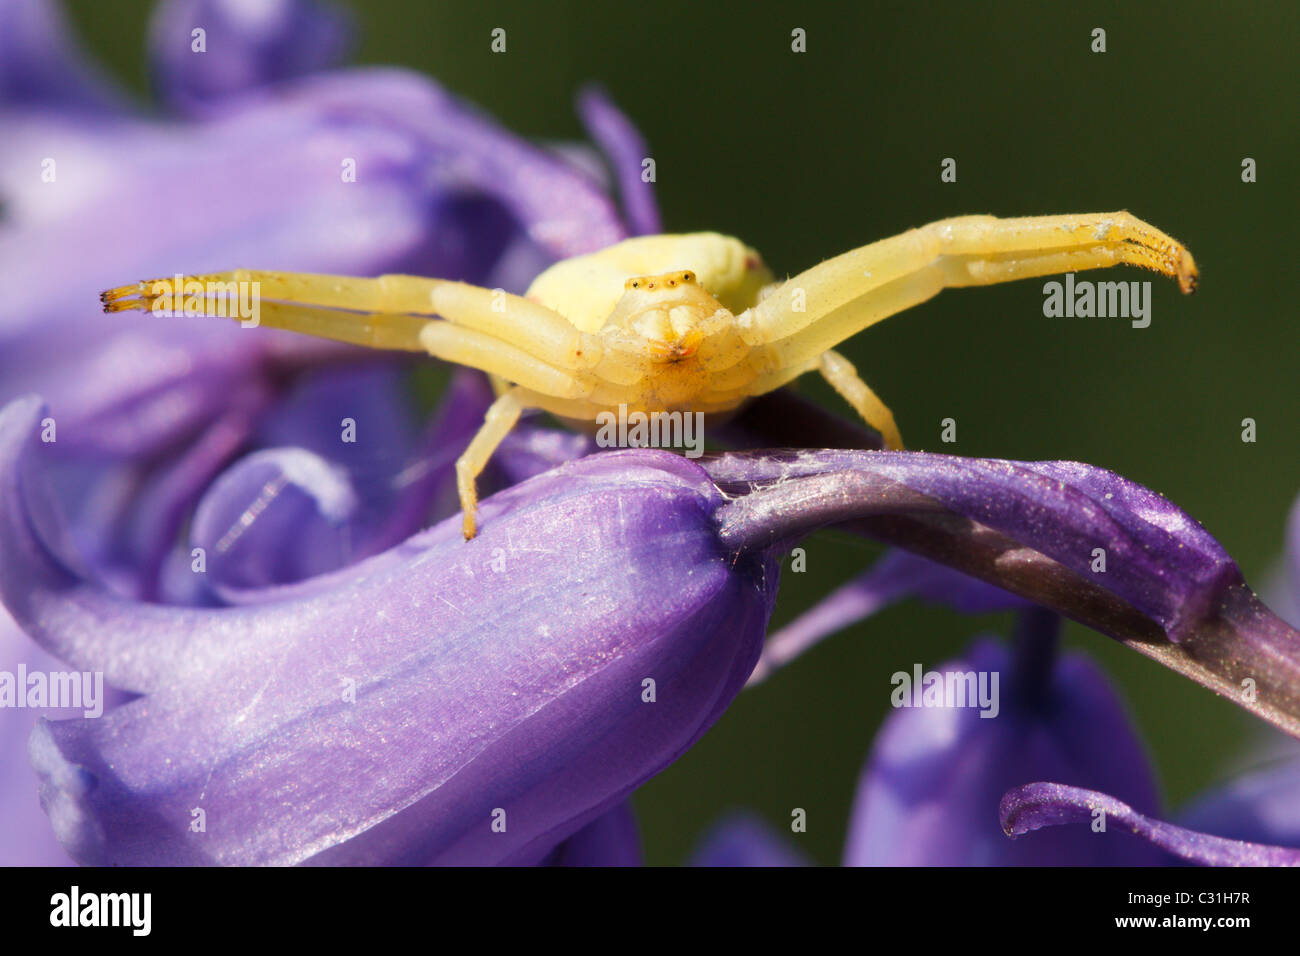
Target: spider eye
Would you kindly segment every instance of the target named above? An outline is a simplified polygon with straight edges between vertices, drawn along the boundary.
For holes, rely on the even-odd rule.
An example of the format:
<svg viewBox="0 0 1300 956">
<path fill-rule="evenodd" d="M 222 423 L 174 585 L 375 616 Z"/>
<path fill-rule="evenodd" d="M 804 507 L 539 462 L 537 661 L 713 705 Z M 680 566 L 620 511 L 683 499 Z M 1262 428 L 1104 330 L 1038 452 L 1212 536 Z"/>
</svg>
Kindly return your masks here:
<svg viewBox="0 0 1300 956">
<path fill-rule="evenodd" d="M 648 289 L 654 289 L 656 285 L 652 282 L 647 282 L 646 287 Z"/>
<path fill-rule="evenodd" d="M 693 273 L 689 271 L 682 273 L 682 281 L 690 283 L 694 281 L 695 277 Z"/>
<path fill-rule="evenodd" d="M 640 282 L 635 280 L 631 282 L 631 287 L 635 289 L 635 288 L 639 288 L 640 284 Z"/>
</svg>

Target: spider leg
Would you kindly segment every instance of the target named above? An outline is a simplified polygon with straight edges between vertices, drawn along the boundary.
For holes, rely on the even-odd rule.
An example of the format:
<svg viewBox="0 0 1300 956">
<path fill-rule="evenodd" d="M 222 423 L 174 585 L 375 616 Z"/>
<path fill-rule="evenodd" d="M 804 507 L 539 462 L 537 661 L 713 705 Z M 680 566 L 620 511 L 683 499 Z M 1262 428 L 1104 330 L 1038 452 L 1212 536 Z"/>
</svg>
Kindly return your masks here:
<svg viewBox="0 0 1300 956">
<path fill-rule="evenodd" d="M 869 426 L 879 432 L 889 450 L 902 450 L 904 446 L 892 412 L 860 377 L 851 363 L 836 351 L 828 350 L 820 356 L 819 370 L 830 385 L 853 407 Z"/>
<path fill-rule="evenodd" d="M 499 289 L 491 290 L 460 282 L 421 280 L 430 285 L 429 299 L 434 312 L 446 320 L 508 342 L 517 342 L 530 353 L 553 365 L 567 369 L 589 369 L 599 363 L 603 355 L 598 337 L 582 332 L 557 312 L 522 297 L 509 294 Z"/>
<path fill-rule="evenodd" d="M 222 273 L 157 279 L 109 290 L 101 296 L 106 311 L 152 310 L 161 297 L 176 304 L 175 312 L 188 305 L 207 315 L 243 318 L 226 308 L 232 292 L 248 297 L 251 289 L 259 304 L 259 324 L 370 347 L 422 351 L 421 330 L 439 317 L 457 326 L 463 326 L 512 343 L 545 362 L 563 368 L 592 368 L 601 358 L 599 341 L 581 332 L 558 313 L 518 296 L 457 282 L 403 275 L 364 278 L 240 269 Z"/>
<path fill-rule="evenodd" d="M 477 501 L 476 479 L 486 466 L 491 456 L 518 421 L 523 410 L 532 404 L 527 401 L 528 391 L 516 385 L 499 396 L 486 412 L 484 423 L 462 455 L 458 459 L 455 466 L 458 492 L 463 514 L 463 534 L 466 541 L 475 537 L 477 532 L 476 519 Z"/>
<path fill-rule="evenodd" d="M 475 368 L 547 396 L 566 399 L 580 399 L 589 395 L 594 384 L 589 377 L 573 369 L 557 367 L 537 357 L 527 350 L 532 344 L 525 328 L 515 337 L 524 344 L 518 345 L 450 322 L 428 321 L 418 334 L 419 345 L 434 357 L 450 362 Z"/>
<path fill-rule="evenodd" d="M 263 270 L 236 269 L 217 273 L 182 276 L 178 287 L 175 276 L 149 280 L 107 291 L 102 297 L 106 303 L 137 295 L 147 298 L 162 293 L 180 293 L 187 284 L 196 283 L 208 288 L 221 283 L 257 283 L 261 294 L 270 299 L 358 311 L 377 312 L 432 312 L 429 303 L 429 284 L 439 281 L 415 276 L 387 275 L 372 278 Z"/>
<path fill-rule="evenodd" d="M 101 297 L 106 311 L 153 310 L 247 319 L 229 308 L 236 295 L 257 301 L 258 324 L 375 348 L 424 351 L 444 360 L 476 368 L 512 383 L 488 410 L 484 424 L 456 463 L 457 485 L 464 516 L 465 539 L 476 535 L 477 477 L 525 408 L 555 403 L 588 410 L 586 399 L 603 381 L 589 371 L 603 360 L 600 339 L 582 332 L 557 313 L 518 296 L 456 282 L 396 275 L 372 279 L 245 270 L 147 281 L 107 291 Z"/>
<path fill-rule="evenodd" d="M 243 293 L 245 304 L 253 305 L 255 310 L 249 315 L 241 314 L 238 287 L 232 285 L 231 290 L 189 294 L 183 291 L 185 284 L 199 280 L 189 277 L 178 283 L 173 279 L 150 280 L 104 292 L 101 296 L 105 313 L 133 310 L 230 318 L 245 324 L 281 329 L 371 348 L 396 350 L 423 351 L 418 338 L 420 329 L 431 320 L 430 316 L 396 313 L 369 313 L 345 311 L 336 308 L 289 302 L 261 301 L 260 294 L 250 299 L 247 290 Z"/>
<path fill-rule="evenodd" d="M 748 344 L 768 348 L 767 365 L 773 370 L 802 364 L 883 318 L 933 297 L 944 288 L 990 284 L 1071 270 L 1102 268 L 1123 263 L 1149 268 L 1178 279 L 1184 293 L 1194 290 L 1197 272 L 1193 258 L 1181 244 L 1126 212 L 999 219 L 986 215 L 943 220 L 835 257 L 792 278 L 738 318 L 738 329 Z"/>
</svg>

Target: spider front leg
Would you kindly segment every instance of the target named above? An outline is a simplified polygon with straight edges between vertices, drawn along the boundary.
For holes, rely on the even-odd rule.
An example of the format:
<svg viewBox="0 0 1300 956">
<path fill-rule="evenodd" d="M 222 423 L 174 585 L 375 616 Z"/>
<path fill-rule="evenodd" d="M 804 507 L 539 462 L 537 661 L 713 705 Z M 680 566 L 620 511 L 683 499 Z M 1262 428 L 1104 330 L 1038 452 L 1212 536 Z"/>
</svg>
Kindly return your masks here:
<svg viewBox="0 0 1300 956">
<path fill-rule="evenodd" d="M 483 426 L 456 464 L 457 484 L 464 515 L 464 538 L 475 537 L 477 498 L 475 480 L 525 408 L 570 404 L 587 410 L 584 401 L 601 381 L 590 371 L 603 360 L 600 338 L 582 332 L 558 313 L 520 297 L 457 282 L 398 275 L 364 278 L 238 270 L 219 274 L 150 280 L 103 293 L 104 311 L 151 310 L 165 301 L 164 311 L 239 318 L 228 311 L 231 288 L 241 283 L 256 283 L 261 323 L 268 326 L 375 348 L 423 351 L 443 360 L 479 369 L 513 384 L 489 409 Z M 262 295 L 282 301 L 260 301 Z"/>
<path fill-rule="evenodd" d="M 872 324 L 932 297 L 945 288 L 989 284 L 1074 270 L 1101 268 L 1124 263 L 1149 268 L 1177 279 L 1184 293 L 1194 291 L 1197 273 L 1192 255 L 1176 240 L 1125 212 L 1002 219 L 989 216 L 971 216 L 939 221 L 837 256 L 792 278 L 738 318 L 738 328 L 746 343 L 766 350 L 769 372 L 797 368 Z"/>
<path fill-rule="evenodd" d="M 152 311 L 164 300 L 172 305 L 166 312 L 196 311 L 203 315 L 242 319 L 228 309 L 234 292 L 254 300 L 260 313 L 258 324 L 372 348 L 419 351 L 429 348 L 422 333 L 439 318 L 466 331 L 468 338 L 505 344 L 508 352 L 527 353 L 536 362 L 527 364 L 545 377 L 537 364 L 582 369 L 600 359 L 599 346 L 555 312 L 517 296 L 464 283 L 406 275 L 387 275 L 371 278 L 240 269 L 220 273 L 154 279 L 105 291 L 101 296 L 105 312 Z"/>
</svg>

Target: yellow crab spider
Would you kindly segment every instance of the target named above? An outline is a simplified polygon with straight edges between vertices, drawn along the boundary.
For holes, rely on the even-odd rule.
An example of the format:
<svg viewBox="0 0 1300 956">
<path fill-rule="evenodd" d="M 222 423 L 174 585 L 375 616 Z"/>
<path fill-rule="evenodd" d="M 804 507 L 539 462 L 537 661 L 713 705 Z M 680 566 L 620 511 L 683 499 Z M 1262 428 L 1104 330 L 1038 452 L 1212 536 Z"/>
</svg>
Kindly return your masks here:
<svg viewBox="0 0 1300 956">
<path fill-rule="evenodd" d="M 973 216 L 946 219 L 849 251 L 776 284 L 758 254 L 739 240 L 713 233 L 632 238 L 596 253 L 560 261 L 537 277 L 523 297 L 452 281 L 401 275 L 361 278 L 245 270 L 143 282 L 103 293 L 105 311 L 154 308 L 160 296 L 184 298 L 185 311 L 226 316 L 226 304 L 205 294 L 190 300 L 188 287 L 232 289 L 231 283 L 259 283 L 261 324 L 375 348 L 419 351 L 490 373 L 499 395 L 456 467 L 466 540 L 476 535 L 477 477 L 524 409 L 537 408 L 590 428 L 602 411 L 726 413 L 815 369 L 884 439 L 890 450 L 903 447 L 892 413 L 833 347 L 869 326 L 951 287 L 973 286 L 1121 264 L 1143 266 L 1177 279 L 1184 293 L 1194 291 L 1197 272 L 1192 257 L 1180 243 L 1126 212 L 1012 218 Z"/>
</svg>

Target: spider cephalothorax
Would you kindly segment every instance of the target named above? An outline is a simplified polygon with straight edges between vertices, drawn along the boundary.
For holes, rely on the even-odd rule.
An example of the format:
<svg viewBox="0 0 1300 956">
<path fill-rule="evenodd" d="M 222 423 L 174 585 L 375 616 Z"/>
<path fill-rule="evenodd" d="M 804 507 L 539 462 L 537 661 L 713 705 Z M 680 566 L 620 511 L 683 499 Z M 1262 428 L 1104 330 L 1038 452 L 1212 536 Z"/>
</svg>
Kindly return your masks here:
<svg viewBox="0 0 1300 956">
<path fill-rule="evenodd" d="M 691 270 L 630 278 L 625 283 L 625 290 L 602 328 L 622 330 L 632 337 L 628 343 L 630 348 L 640 348 L 655 361 L 662 363 L 676 363 L 693 356 L 703 340 L 730 325 L 730 315 L 713 296 L 702 288 Z"/>
<path fill-rule="evenodd" d="M 903 446 L 892 414 L 833 347 L 871 324 L 951 288 L 1125 264 L 1150 268 L 1177 279 L 1185 293 L 1195 288 L 1196 268 L 1190 253 L 1175 240 L 1125 212 L 1005 219 L 979 215 L 944 220 L 841 254 L 776 285 L 757 252 L 736 239 L 713 233 L 641 237 L 558 263 L 539 275 L 523 298 L 456 282 L 403 275 L 368 279 L 243 270 L 206 276 L 148 281 L 104 293 L 106 311 L 155 308 L 194 279 L 209 289 L 258 282 L 263 324 L 373 347 L 421 351 L 492 374 L 500 392 L 480 431 L 456 465 L 467 539 L 475 536 L 476 477 L 525 408 L 539 408 L 575 422 L 591 423 L 608 411 L 725 413 L 810 371 L 818 370 L 894 450 Z M 209 314 L 227 315 L 220 294 L 206 299 Z"/>
</svg>

